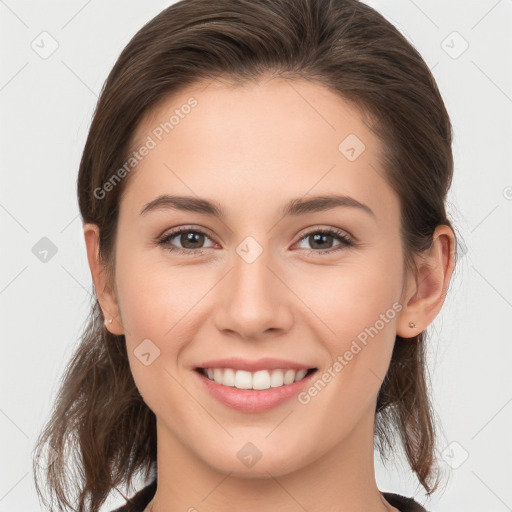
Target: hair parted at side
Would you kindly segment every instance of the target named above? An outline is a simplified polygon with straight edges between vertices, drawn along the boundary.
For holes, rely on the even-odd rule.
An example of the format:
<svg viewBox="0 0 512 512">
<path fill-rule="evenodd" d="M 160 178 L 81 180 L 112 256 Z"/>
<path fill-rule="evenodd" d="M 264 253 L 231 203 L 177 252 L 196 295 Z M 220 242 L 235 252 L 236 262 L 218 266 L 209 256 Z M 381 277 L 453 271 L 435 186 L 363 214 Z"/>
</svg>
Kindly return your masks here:
<svg viewBox="0 0 512 512">
<path fill-rule="evenodd" d="M 104 84 L 91 124 L 79 168 L 77 188 L 80 211 L 84 222 L 97 224 L 100 229 L 100 253 L 113 287 L 115 272 L 114 252 L 120 198 L 130 178 L 129 174 L 100 199 L 96 193 L 126 161 L 134 143 L 134 133 L 141 120 L 161 100 L 201 80 L 222 77 L 238 82 L 254 81 L 268 73 L 288 79 L 304 79 L 323 84 L 359 109 L 383 144 L 382 163 L 386 178 L 400 199 L 403 256 L 406 268 L 415 271 L 413 256 L 431 247 L 433 230 L 441 223 L 452 227 L 446 215 L 445 202 L 453 171 L 451 122 L 434 79 L 424 60 L 402 34 L 377 11 L 356 0 L 182 0 L 169 6 L 139 30 L 123 50 Z M 78 345 L 62 377 L 53 410 L 35 445 L 33 469 L 38 495 L 55 509 L 97 512 L 112 490 L 131 483 L 139 471 L 147 478 L 156 460 L 156 420 L 137 390 L 129 366 L 124 335 L 116 336 L 107 331 L 98 301 L 94 297 L 89 318 Z M 391 363 L 378 395 L 374 441 L 384 459 L 395 450 L 397 437 L 413 471 L 429 495 L 439 486 L 434 415 L 429 396 L 425 355 L 426 331 L 410 339 L 396 337 Z M 48 469 L 38 464 L 47 446 L 50 454 Z M 46 500 L 44 489 L 51 491 L 51 500 Z M 40 486 L 40 471 L 46 483 Z"/>
</svg>

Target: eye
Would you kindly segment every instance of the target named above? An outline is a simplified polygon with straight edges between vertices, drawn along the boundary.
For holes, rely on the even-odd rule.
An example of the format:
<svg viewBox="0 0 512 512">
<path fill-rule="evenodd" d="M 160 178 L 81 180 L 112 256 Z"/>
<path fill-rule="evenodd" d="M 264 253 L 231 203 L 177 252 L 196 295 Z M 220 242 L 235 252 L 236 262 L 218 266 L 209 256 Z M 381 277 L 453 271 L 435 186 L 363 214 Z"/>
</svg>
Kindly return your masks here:
<svg viewBox="0 0 512 512">
<path fill-rule="evenodd" d="M 205 240 L 211 238 L 202 230 L 184 227 L 175 230 L 168 233 L 159 239 L 158 240 L 158 244 L 162 246 L 167 250 L 181 254 L 202 254 L 205 248 L 201 247 Z M 175 238 L 183 247 L 176 247 L 171 243 Z"/>
<path fill-rule="evenodd" d="M 211 247 L 202 247 L 206 239 L 211 240 L 211 237 L 205 232 L 200 229 L 194 229 L 190 227 L 182 227 L 166 234 L 157 240 L 158 245 L 162 246 L 167 250 L 178 254 L 199 255 L 204 253 L 206 249 Z M 341 230 L 334 228 L 328 228 L 326 229 L 319 229 L 309 232 L 300 239 L 299 243 L 305 241 L 310 243 L 313 249 L 305 251 L 309 254 L 330 254 L 354 245 L 354 242 Z M 337 248 L 332 249 L 334 240 L 338 240 Z M 176 243 L 182 244 L 177 248 Z"/>
<path fill-rule="evenodd" d="M 330 254 L 354 245 L 354 242 L 341 230 L 333 228 L 311 231 L 300 239 L 299 243 L 305 241 L 310 242 L 311 246 L 321 250 L 307 250 L 307 254 L 321 254 L 319 255 Z M 332 244 L 335 239 L 339 241 L 338 247 L 333 250 L 329 250 L 332 248 Z"/>
</svg>

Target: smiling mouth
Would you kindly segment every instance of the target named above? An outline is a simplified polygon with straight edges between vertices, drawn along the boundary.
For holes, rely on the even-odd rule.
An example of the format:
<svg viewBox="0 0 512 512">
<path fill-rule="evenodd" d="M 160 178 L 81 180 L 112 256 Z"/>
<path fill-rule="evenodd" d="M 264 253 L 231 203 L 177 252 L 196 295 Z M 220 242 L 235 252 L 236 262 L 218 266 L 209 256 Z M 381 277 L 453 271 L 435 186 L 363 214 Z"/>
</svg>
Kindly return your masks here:
<svg viewBox="0 0 512 512">
<path fill-rule="evenodd" d="M 317 368 L 303 369 L 298 370 L 290 369 L 281 369 L 261 370 L 252 372 L 230 368 L 196 368 L 196 371 L 210 380 L 222 385 L 244 390 L 262 390 L 286 386 L 302 380 L 313 373 L 317 371 Z"/>
</svg>

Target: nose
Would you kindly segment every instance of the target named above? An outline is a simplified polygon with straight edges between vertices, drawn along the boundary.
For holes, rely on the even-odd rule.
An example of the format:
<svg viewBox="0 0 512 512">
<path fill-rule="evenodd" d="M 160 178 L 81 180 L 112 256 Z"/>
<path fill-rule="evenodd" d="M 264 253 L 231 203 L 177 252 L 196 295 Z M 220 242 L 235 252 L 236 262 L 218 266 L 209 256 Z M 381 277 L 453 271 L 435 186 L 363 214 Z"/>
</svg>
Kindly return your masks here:
<svg viewBox="0 0 512 512">
<path fill-rule="evenodd" d="M 235 253 L 233 260 L 233 267 L 221 284 L 215 307 L 214 320 L 217 328 L 221 331 L 248 340 L 255 340 L 271 336 L 280 336 L 289 330 L 293 322 L 293 294 L 286 284 L 286 280 L 276 264 L 271 261 L 270 251 L 264 251 L 253 261 L 247 260 Z"/>
</svg>

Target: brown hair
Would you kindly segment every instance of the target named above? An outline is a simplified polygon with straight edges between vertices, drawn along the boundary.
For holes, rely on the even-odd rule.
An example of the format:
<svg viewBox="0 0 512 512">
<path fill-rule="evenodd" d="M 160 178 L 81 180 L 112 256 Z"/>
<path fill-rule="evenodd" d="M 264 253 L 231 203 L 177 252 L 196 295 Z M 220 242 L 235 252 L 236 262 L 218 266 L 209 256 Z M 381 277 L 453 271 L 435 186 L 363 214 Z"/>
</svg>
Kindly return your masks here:
<svg viewBox="0 0 512 512">
<path fill-rule="evenodd" d="M 113 284 L 114 254 L 120 197 L 130 177 L 125 177 L 102 198 L 96 193 L 126 161 L 133 147 L 135 130 L 142 120 L 162 99 L 200 80 L 221 76 L 240 82 L 253 81 L 269 72 L 288 79 L 305 79 L 325 85 L 358 108 L 367 117 L 384 147 L 382 163 L 387 179 L 399 197 L 401 208 L 401 234 L 405 268 L 416 271 L 413 257 L 431 246 L 434 229 L 442 223 L 451 227 L 444 208 L 453 173 L 451 122 L 432 74 L 418 52 L 395 27 L 371 7 L 354 0 L 185 0 L 168 7 L 144 26 L 125 47 L 106 80 L 91 125 L 80 164 L 77 185 L 79 206 L 84 222 L 97 224 L 100 229 L 100 254 Z M 66 368 L 50 419 L 38 439 L 34 459 L 39 459 L 46 444 L 51 450 L 51 463 L 43 473 L 59 507 L 70 506 L 71 492 L 77 493 L 78 511 L 97 511 L 112 490 L 123 484 L 130 485 L 136 473 L 142 470 L 147 478 L 156 460 L 156 419 L 138 392 L 129 367 L 124 335 L 114 336 L 105 327 L 102 312 L 94 296 L 90 316 L 73 357 Z M 427 386 L 425 352 L 425 331 L 410 339 L 396 338 L 391 363 L 378 395 L 374 439 L 382 456 L 394 451 L 397 434 L 410 466 L 429 495 L 439 486 L 435 444 L 435 424 Z M 78 475 L 69 475 L 67 455 L 77 458 Z M 33 462 L 37 493 L 42 497 L 38 482 L 38 463 Z"/>
</svg>

